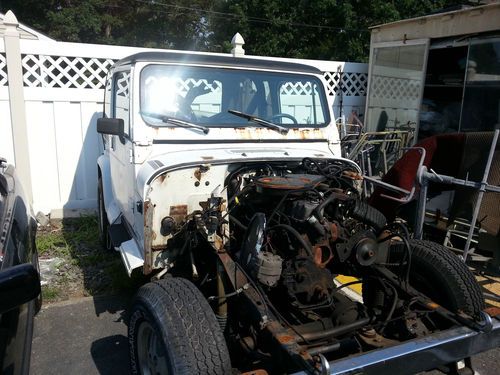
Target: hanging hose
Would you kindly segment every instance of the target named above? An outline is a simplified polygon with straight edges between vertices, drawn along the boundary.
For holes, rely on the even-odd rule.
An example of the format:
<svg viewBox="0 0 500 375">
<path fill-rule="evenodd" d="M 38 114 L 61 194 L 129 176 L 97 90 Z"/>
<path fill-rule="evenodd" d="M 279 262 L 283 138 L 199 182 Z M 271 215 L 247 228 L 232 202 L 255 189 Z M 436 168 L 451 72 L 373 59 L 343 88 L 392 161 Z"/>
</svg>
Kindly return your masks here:
<svg viewBox="0 0 500 375">
<path fill-rule="evenodd" d="M 309 256 L 313 257 L 313 252 L 311 247 L 300 234 L 298 231 L 291 226 L 286 224 L 279 224 L 272 227 L 271 230 L 278 228 L 284 229 L 288 231 L 289 233 L 293 235 L 306 251 L 307 252 Z"/>
</svg>

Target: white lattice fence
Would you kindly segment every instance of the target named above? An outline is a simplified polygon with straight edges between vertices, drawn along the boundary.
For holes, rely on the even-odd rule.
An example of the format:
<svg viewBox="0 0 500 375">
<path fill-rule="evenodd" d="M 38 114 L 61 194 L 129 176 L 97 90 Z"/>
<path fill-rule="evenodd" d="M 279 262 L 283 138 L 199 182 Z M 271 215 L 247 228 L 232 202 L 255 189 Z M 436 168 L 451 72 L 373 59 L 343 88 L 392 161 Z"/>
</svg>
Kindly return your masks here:
<svg viewBox="0 0 500 375">
<path fill-rule="evenodd" d="M 176 81 L 178 92 L 182 94 L 183 96 L 194 87 L 198 87 L 198 86 L 202 85 L 208 89 L 210 93 L 221 93 L 221 82 L 216 80 L 210 82 L 205 79 L 195 79 L 191 78 L 184 80 L 180 78 L 177 78 Z"/>
<path fill-rule="evenodd" d="M 24 89 L 34 205 L 35 211 L 69 213 L 73 210 L 95 208 L 96 159 L 99 153 L 99 139 L 95 129 L 96 121 L 101 115 L 104 85 L 108 71 L 115 61 L 138 52 L 152 50 L 119 46 L 105 46 L 27 39 L 21 41 L 22 78 Z M 367 78 L 367 65 L 338 62 L 289 59 L 262 57 L 262 59 L 286 61 L 312 65 L 323 71 L 327 83 L 328 99 L 334 110 L 336 117 L 353 109 L 360 110 L 364 107 Z M 9 80 L 4 49 L 0 49 L 0 135 L 0 153 L 14 162 L 10 119 L 8 88 Z M 311 86 L 299 82 L 282 88 L 283 93 L 297 96 L 310 94 Z M 176 83 L 183 94 L 203 82 L 198 80 L 190 80 Z M 209 100 L 210 95 L 205 95 L 203 100 L 196 103 L 203 111 L 219 111 Z M 210 88 L 212 95 L 219 95 L 221 91 L 220 82 L 204 82 Z M 117 90 L 123 90 L 119 81 Z"/>
<path fill-rule="evenodd" d="M 104 87 L 107 72 L 116 60 L 109 58 L 99 58 L 77 57 L 26 54 L 22 55 L 24 86 L 31 87 L 71 88 L 90 89 L 100 89 Z M 351 72 L 325 71 L 324 76 L 327 83 L 327 95 L 334 96 L 341 94 L 345 96 L 362 97 L 366 96 L 368 75 L 363 72 Z M 287 93 L 302 94 L 310 94 L 310 87 L 304 87 L 300 82 L 283 88 Z M 0 55 L 0 85 L 6 85 L 7 75 L 4 55 Z M 183 82 L 186 91 L 198 82 Z"/>
<path fill-rule="evenodd" d="M 22 56 L 23 75 L 24 85 L 28 87 L 72 88 L 85 89 L 100 89 L 104 88 L 107 71 L 115 63 L 113 59 L 99 58 L 74 57 L 26 54 Z"/>
<path fill-rule="evenodd" d="M 350 72 L 325 72 L 324 75 L 327 85 L 328 94 L 332 96 L 342 94 L 346 96 L 362 97 L 366 96 L 367 88 L 368 74 L 361 72 Z"/>
<path fill-rule="evenodd" d="M 7 86 L 8 80 L 7 73 L 7 69 L 6 58 L 5 53 L 0 53 L 0 86 Z"/>
<path fill-rule="evenodd" d="M 389 77 L 376 75 L 378 76 L 373 76 L 371 88 L 373 97 L 376 98 L 398 100 L 418 100 L 420 96 L 421 86 L 420 80 L 411 80 L 407 78 Z"/>
</svg>

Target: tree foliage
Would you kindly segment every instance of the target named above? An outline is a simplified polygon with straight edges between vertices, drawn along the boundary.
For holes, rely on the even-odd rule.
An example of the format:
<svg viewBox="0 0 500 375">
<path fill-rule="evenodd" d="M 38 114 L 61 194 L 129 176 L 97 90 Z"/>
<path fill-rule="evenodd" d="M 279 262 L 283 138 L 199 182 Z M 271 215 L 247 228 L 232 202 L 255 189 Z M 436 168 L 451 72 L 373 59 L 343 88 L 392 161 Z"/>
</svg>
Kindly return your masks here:
<svg viewBox="0 0 500 375">
<path fill-rule="evenodd" d="M 223 25 L 217 21 L 212 23 L 213 35 L 212 47 L 225 49 L 229 48 L 224 44 L 237 30 L 244 36 L 247 50 L 249 54 L 351 61 L 365 61 L 368 56 L 370 36 L 369 27 L 384 23 L 423 15 L 450 5 L 454 5 L 455 1 L 439 0 L 400 0 L 394 1 L 372 0 L 295 0 L 281 1 L 259 0 L 232 0 L 217 3 L 220 11 L 237 15 L 230 22 Z"/>
<path fill-rule="evenodd" d="M 422 15 L 458 3 L 450 0 L 286 0 L 75 0 L 0 0 L 0 10 L 4 12 L 11 8 L 20 21 L 58 40 L 92 43 L 119 44 L 137 46 L 223 52 L 229 52 L 231 38 L 237 32 L 243 35 L 246 42 L 245 48 L 248 54 L 333 60 L 366 61 L 368 56 L 370 35 L 369 26 Z"/>
</svg>

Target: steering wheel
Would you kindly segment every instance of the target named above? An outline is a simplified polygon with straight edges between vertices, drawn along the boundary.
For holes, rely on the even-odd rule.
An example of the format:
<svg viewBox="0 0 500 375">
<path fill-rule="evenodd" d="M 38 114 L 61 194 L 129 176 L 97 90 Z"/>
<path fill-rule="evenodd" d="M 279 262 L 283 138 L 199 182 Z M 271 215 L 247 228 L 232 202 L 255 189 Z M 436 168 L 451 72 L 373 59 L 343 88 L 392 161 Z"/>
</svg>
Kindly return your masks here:
<svg viewBox="0 0 500 375">
<path fill-rule="evenodd" d="M 270 121 L 273 122 L 275 121 L 273 120 L 277 120 L 281 118 L 286 118 L 292 121 L 294 125 L 297 125 L 298 123 L 297 119 L 293 116 L 289 114 L 285 113 L 278 113 L 272 116 L 271 115 Z"/>
</svg>

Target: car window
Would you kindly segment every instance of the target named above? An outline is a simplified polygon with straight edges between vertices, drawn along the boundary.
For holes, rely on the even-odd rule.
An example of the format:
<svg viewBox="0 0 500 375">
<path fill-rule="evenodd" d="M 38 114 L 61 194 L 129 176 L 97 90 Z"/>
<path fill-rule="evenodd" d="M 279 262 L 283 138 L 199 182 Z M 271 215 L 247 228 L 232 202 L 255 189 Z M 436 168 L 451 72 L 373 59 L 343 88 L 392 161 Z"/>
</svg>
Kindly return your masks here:
<svg viewBox="0 0 500 375">
<path fill-rule="evenodd" d="M 149 65 L 142 70 L 140 81 L 140 112 L 147 124 L 155 126 L 171 126 L 163 118 L 172 118 L 207 126 L 244 126 L 248 120 L 230 114 L 227 110 L 234 110 L 250 114 L 275 123 L 297 126 L 327 126 L 329 119 L 327 102 L 321 81 L 317 77 L 298 73 L 270 72 L 238 69 L 161 65 Z"/>
<path fill-rule="evenodd" d="M 289 114 L 296 118 L 299 123 L 306 124 L 311 124 L 324 123 L 325 120 L 321 102 L 321 98 L 318 91 L 318 85 L 308 81 L 282 81 L 279 86 L 280 112 L 284 114 Z M 290 118 L 282 117 L 282 122 L 284 123 L 291 122 Z"/>
<path fill-rule="evenodd" d="M 213 80 L 211 83 L 206 80 L 197 80 L 199 81 L 189 80 L 187 87 L 188 87 L 183 93 L 185 99 L 188 93 L 194 93 L 198 90 L 200 90 L 200 95 L 194 97 L 190 106 L 190 111 L 197 113 L 200 116 L 208 116 L 220 113 L 222 100 L 222 82 L 218 80 Z"/>
<path fill-rule="evenodd" d="M 124 132 L 127 137 L 130 133 L 130 88 L 130 71 L 122 71 L 124 72 L 119 72 L 114 75 L 113 84 L 113 117 L 123 119 L 124 123 Z"/>
</svg>

